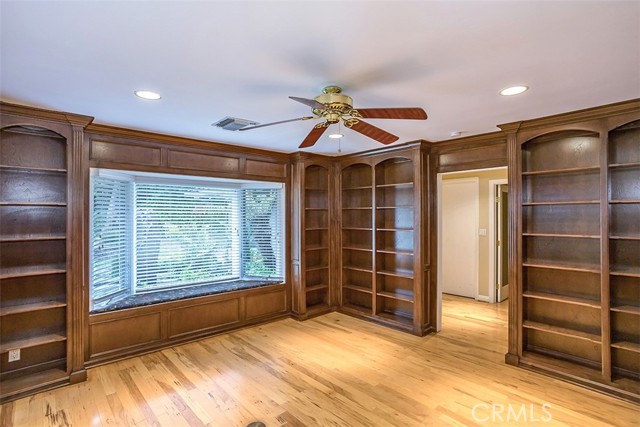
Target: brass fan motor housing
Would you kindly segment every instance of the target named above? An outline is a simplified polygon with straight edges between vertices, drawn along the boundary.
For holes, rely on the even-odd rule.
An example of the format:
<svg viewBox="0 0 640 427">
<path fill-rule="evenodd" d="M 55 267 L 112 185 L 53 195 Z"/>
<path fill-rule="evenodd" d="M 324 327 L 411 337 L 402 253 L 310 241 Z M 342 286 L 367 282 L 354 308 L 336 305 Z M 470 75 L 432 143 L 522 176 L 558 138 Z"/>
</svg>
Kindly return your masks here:
<svg viewBox="0 0 640 427">
<path fill-rule="evenodd" d="M 351 97 L 342 93 L 342 88 L 335 86 L 328 86 L 323 89 L 323 94 L 316 97 L 314 99 L 321 104 L 325 105 L 326 109 L 312 109 L 313 113 L 318 116 L 326 119 L 328 123 L 337 123 L 343 115 L 349 115 L 349 114 L 353 108 L 353 101 Z"/>
</svg>

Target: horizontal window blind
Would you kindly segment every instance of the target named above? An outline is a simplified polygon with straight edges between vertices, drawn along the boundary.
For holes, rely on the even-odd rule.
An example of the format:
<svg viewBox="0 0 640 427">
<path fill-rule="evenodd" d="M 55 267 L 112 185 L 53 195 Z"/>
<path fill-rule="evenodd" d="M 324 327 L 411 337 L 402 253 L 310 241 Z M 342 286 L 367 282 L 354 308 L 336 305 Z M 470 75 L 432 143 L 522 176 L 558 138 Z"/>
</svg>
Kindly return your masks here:
<svg viewBox="0 0 640 427">
<path fill-rule="evenodd" d="M 129 287 L 130 279 L 131 233 L 132 207 L 132 182 L 98 177 L 93 177 L 91 183 L 92 192 L 91 243 L 91 293 L 93 299 L 99 299 L 121 291 Z"/>
<path fill-rule="evenodd" d="M 91 177 L 92 196 L 91 243 L 91 299 L 93 309 L 97 299 L 101 305 L 112 294 L 130 294 L 177 288 L 235 279 L 283 279 L 284 275 L 284 204 L 283 187 L 257 182 L 199 181 L 148 174 L 137 176 L 134 172 L 118 171 L 99 171 Z"/>
<path fill-rule="evenodd" d="M 242 258 L 243 276 L 248 277 L 257 277 L 284 278 L 282 260 L 283 256 L 282 201 L 282 189 L 265 189 L 242 189 Z"/>
<path fill-rule="evenodd" d="M 135 187 L 135 286 L 138 291 L 154 290 L 160 288 L 190 285 L 208 281 L 235 278 L 240 277 L 240 265 L 237 255 L 240 251 L 239 238 L 238 191 L 233 189 L 176 185 L 137 183 Z"/>
</svg>

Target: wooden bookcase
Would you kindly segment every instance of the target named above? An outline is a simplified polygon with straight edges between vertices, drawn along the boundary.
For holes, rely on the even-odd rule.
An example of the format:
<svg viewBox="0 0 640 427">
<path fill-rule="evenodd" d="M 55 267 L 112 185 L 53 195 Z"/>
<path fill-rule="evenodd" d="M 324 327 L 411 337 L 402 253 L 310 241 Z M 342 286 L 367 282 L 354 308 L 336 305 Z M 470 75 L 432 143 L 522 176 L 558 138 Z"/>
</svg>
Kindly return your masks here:
<svg viewBox="0 0 640 427">
<path fill-rule="evenodd" d="M 610 131 L 608 137 L 608 161 L 609 255 L 610 323 L 612 381 L 627 389 L 633 389 L 633 384 L 628 383 L 640 380 L 640 119 Z"/>
<path fill-rule="evenodd" d="M 358 314 L 371 315 L 373 307 L 373 176 L 371 164 L 355 163 L 343 169 L 341 175 L 341 239 L 342 244 L 341 264 L 342 268 L 341 275 L 342 310 Z"/>
<path fill-rule="evenodd" d="M 59 380 L 68 376 L 67 357 L 67 287 L 68 261 L 67 227 L 68 221 L 67 196 L 67 140 L 60 135 L 42 128 L 16 126 L 2 129 L 0 141 L 0 271 L 0 341 L 1 367 L 0 386 L 3 398 L 42 383 Z M 20 360 L 9 362 L 9 353 L 12 349 L 20 351 Z"/>
<path fill-rule="evenodd" d="M 585 111 L 578 122 L 579 113 L 570 114 L 564 122 L 560 116 L 503 126 L 509 134 L 510 160 L 510 180 L 517 183 L 512 194 L 511 229 L 517 230 L 510 244 L 514 249 L 510 255 L 510 283 L 516 283 L 511 292 L 510 339 L 507 362 L 541 371 L 636 402 L 640 401 L 640 114 L 631 102 Z"/>
<path fill-rule="evenodd" d="M 294 223 L 294 269 L 298 269 L 297 275 L 294 271 L 294 300 L 293 309 L 295 314 L 300 318 L 306 318 L 327 312 L 332 309 L 332 290 L 331 233 L 330 234 L 332 212 L 331 165 L 329 161 L 318 156 L 306 156 L 298 159 L 294 166 Z"/>
<path fill-rule="evenodd" d="M 422 210 L 423 191 L 421 169 L 423 160 L 421 146 L 417 143 L 414 147 L 392 150 L 344 159 L 340 177 L 341 186 L 340 191 L 341 265 L 340 278 L 341 300 L 340 311 L 379 322 L 420 335 L 426 333 L 426 302 L 423 297 L 425 284 L 421 257 L 424 241 L 420 230 L 426 216 Z"/>
</svg>

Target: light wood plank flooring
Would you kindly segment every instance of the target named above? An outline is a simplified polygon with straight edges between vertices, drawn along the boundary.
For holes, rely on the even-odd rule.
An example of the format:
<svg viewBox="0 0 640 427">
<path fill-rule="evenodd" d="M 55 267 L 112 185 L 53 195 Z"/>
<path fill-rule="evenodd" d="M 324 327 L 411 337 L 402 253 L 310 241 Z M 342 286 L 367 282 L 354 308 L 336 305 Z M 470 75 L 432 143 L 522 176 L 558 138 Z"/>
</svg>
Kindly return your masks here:
<svg viewBox="0 0 640 427">
<path fill-rule="evenodd" d="M 0 414 L 0 427 L 79 426 L 244 426 L 259 419 L 269 426 L 470 426 L 569 426 L 592 427 L 640 425 L 639 407 L 548 377 L 503 364 L 507 343 L 507 304 L 491 305 L 462 298 L 444 296 L 443 332 L 420 338 L 335 313 L 303 322 L 288 319 L 215 337 L 92 369 L 87 382 L 61 388 L 3 405 Z"/>
</svg>

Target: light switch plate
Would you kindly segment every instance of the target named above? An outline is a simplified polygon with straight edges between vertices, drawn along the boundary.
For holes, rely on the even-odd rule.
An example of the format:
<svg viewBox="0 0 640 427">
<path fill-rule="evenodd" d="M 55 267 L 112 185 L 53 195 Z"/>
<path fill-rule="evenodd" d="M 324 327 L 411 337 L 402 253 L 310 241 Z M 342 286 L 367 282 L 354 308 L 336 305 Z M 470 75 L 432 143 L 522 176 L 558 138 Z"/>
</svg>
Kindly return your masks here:
<svg viewBox="0 0 640 427">
<path fill-rule="evenodd" d="M 8 362 L 12 362 L 19 361 L 20 359 L 20 349 L 12 349 L 14 350 L 9 350 L 8 355 Z"/>
<path fill-rule="evenodd" d="M 487 234 L 487 230 L 483 228 L 479 229 L 479 235 L 482 236 L 486 236 Z"/>
</svg>

